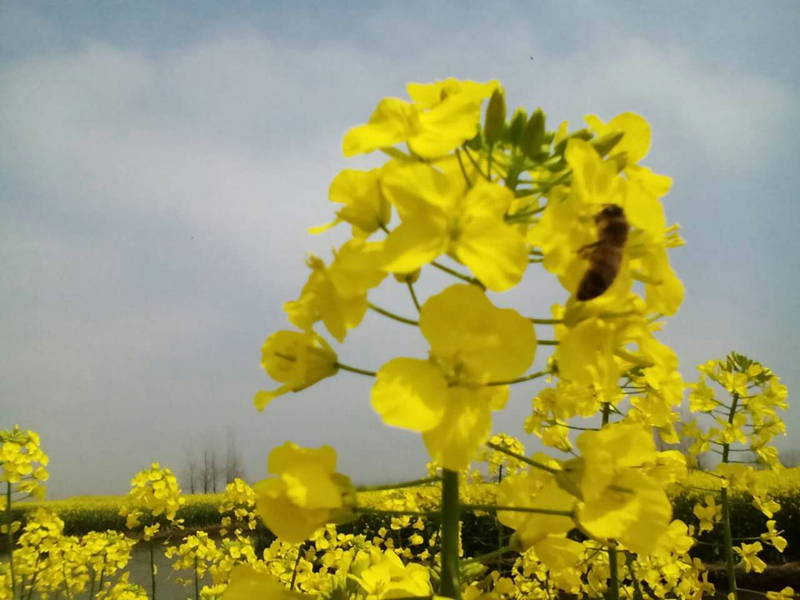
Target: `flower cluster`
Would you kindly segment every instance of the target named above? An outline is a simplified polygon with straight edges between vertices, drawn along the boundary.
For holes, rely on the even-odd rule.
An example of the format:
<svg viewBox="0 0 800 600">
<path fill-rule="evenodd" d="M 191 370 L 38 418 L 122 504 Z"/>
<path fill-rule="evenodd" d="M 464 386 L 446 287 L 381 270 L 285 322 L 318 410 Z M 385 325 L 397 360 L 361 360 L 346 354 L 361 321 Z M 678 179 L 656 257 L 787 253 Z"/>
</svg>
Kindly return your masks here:
<svg viewBox="0 0 800 600">
<path fill-rule="evenodd" d="M 181 492 L 176 478 L 168 467 L 161 467 L 159 463 L 153 463 L 150 468 L 137 473 L 131 481 L 132 488 L 128 495 L 127 502 L 120 511 L 120 515 L 126 517 L 128 528 L 133 529 L 141 525 L 141 519 L 146 516 L 156 518 L 163 515 L 167 521 L 176 526 L 181 527 L 181 520 L 176 518 L 177 511 L 185 502 L 185 498 L 180 496 Z M 144 538 L 150 540 L 160 528 L 160 522 L 153 523 L 144 527 Z"/>
<path fill-rule="evenodd" d="M 35 431 L 21 430 L 17 424 L 12 430 L 0 430 L 0 481 L 13 485 L 18 493 L 40 499 L 44 497 L 45 489 L 41 482 L 47 481 L 49 477 L 46 467 L 49 462 L 49 457 L 40 449 L 40 437 Z"/>
</svg>

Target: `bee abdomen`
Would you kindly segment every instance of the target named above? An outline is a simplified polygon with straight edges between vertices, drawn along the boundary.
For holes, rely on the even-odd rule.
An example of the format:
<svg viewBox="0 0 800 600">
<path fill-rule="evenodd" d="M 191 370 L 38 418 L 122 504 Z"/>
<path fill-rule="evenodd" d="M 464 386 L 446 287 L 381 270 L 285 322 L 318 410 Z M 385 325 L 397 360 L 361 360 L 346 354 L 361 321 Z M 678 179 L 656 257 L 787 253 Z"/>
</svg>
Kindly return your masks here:
<svg viewBox="0 0 800 600">
<path fill-rule="evenodd" d="M 614 280 L 616 275 L 616 271 L 612 269 L 590 268 L 585 274 L 580 283 L 577 293 L 577 299 L 580 301 L 587 301 L 596 298 L 604 293 L 610 287 Z"/>
</svg>

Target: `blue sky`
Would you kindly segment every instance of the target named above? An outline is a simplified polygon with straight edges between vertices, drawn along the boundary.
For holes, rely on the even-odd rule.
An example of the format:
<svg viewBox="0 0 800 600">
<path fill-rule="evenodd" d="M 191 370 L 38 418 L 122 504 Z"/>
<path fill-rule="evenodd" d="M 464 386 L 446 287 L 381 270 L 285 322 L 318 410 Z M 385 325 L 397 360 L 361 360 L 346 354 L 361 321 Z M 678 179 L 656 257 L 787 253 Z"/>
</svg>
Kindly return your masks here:
<svg viewBox="0 0 800 600">
<path fill-rule="evenodd" d="M 384 428 L 368 404 L 369 380 L 343 373 L 323 385 L 277 400 L 261 415 L 250 404 L 254 392 L 272 385 L 259 366 L 261 345 L 268 334 L 286 326 L 280 304 L 297 296 L 306 278 L 305 253 L 328 256 L 345 232 L 310 238 L 305 227 L 330 220 L 327 186 L 340 169 L 378 164 L 379 156 L 344 160 L 340 140 L 348 128 L 365 121 L 382 96 L 404 96 L 406 83 L 453 77 L 503 82 L 510 106 L 543 107 L 552 125 L 567 118 L 575 129 L 590 112 L 607 119 L 628 109 L 646 116 L 653 129 L 653 146 L 644 164 L 675 179 L 665 205 L 669 221 L 680 223 L 687 244 L 670 255 L 687 291 L 683 308 L 668 324 L 661 338 L 678 352 L 684 377 L 694 380 L 696 363 L 737 350 L 768 364 L 794 392 L 800 384 L 797 358 L 800 261 L 797 247 L 800 51 L 795 30 L 800 6 L 790 0 L 746 3 L 539 2 L 535 3 L 383 2 L 3 2 L 0 6 L 0 318 L 0 425 L 36 429 L 52 459 L 51 495 L 124 492 L 132 474 L 158 459 L 180 473 L 190 442 L 195 450 L 211 438 L 222 448 L 227 432 L 235 429 L 251 480 L 263 476 L 268 449 L 289 439 L 305 445 L 332 444 L 339 452 L 341 469 L 362 482 L 417 476 L 427 456 L 417 434 Z M 338 351 L 344 362 L 374 369 L 394 355 L 423 356 L 427 348 L 413 331 L 372 314 Z M 547 278 L 530 274 L 520 287 L 495 301 L 543 316 L 565 295 Z M 537 385 L 516 388 L 508 408 L 495 419 L 495 429 L 519 435 Z M 397 287 L 383 285 L 373 300 L 405 314 L 409 301 Z M 785 414 L 791 434 L 777 443 L 781 449 L 799 448 L 800 408 L 793 406 Z M 419 286 L 423 295 L 439 290 L 445 280 L 425 272 Z"/>
</svg>

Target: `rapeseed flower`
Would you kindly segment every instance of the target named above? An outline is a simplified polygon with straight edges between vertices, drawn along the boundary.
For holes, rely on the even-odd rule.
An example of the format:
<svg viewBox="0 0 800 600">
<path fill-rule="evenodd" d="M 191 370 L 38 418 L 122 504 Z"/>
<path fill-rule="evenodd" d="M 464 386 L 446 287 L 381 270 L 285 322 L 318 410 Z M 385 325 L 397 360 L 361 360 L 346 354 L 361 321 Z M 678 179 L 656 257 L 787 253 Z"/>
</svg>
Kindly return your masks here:
<svg viewBox="0 0 800 600">
<path fill-rule="evenodd" d="M 410 273 L 446 253 L 469 268 L 481 283 L 492 291 L 504 291 L 516 285 L 521 279 L 527 266 L 527 249 L 524 237 L 516 228 L 506 223 L 504 218 L 515 196 L 512 191 L 501 185 L 481 181 L 471 189 L 467 189 L 461 173 L 457 171 L 443 172 L 427 164 L 392 161 L 383 168 L 382 183 L 385 195 L 397 210 L 402 222 L 385 240 L 383 268 L 391 272 Z"/>
<path fill-rule="evenodd" d="M 268 337 L 262 348 L 262 366 L 273 379 L 284 384 L 274 391 L 258 391 L 254 398 L 254 405 L 261 411 L 274 398 L 290 392 L 300 391 L 325 378 L 336 374 L 338 370 L 336 353 L 322 337 L 313 332 L 300 332 L 281 330 Z"/>
<path fill-rule="evenodd" d="M 635 552 L 648 555 L 656 550 L 660 537 L 667 532 L 672 512 L 671 506 L 663 489 L 657 481 L 642 471 L 641 467 L 656 460 L 656 453 L 652 435 L 640 425 L 623 423 L 603 427 L 600 431 L 588 431 L 581 434 L 576 442 L 582 456 L 564 464 L 565 474 L 557 476 L 565 489 L 577 491 L 582 502 L 579 506 L 577 518 L 583 528 L 596 538 L 617 540 Z"/>
<path fill-rule="evenodd" d="M 343 143 L 343 154 L 349 157 L 406 142 L 411 151 L 422 158 L 434 158 L 442 156 L 474 137 L 479 129 L 481 100 L 490 96 L 499 84 L 495 81 L 485 84 L 450 79 L 432 84 L 409 84 L 407 90 L 414 103 L 395 98 L 386 98 L 380 101 L 367 124 L 355 127 L 346 134 Z"/>
<path fill-rule="evenodd" d="M 536 348 L 536 339 L 532 324 L 513 310 L 496 308 L 478 287 L 459 283 L 428 299 L 421 310 L 419 327 L 431 346 L 430 359 L 395 358 L 381 367 L 371 393 L 372 405 L 386 424 L 420 432 L 431 456 L 441 467 L 454 470 L 465 468 L 475 453 L 488 439 L 491 431 L 491 411 L 502 409 L 508 397 L 508 387 L 504 385 L 485 386 L 489 383 L 512 379 L 524 373 L 533 361 Z"/>
<path fill-rule="evenodd" d="M 253 486 L 256 497 L 256 506 L 259 514 L 267 527 L 277 536 L 286 541 L 298 543 L 308 539 L 314 531 L 329 522 L 348 518 L 353 501 L 351 497 L 352 489 L 349 478 L 335 471 L 337 459 L 336 452 L 332 447 L 324 445 L 317 449 L 301 447 L 290 442 L 271 450 L 268 461 L 268 471 L 276 476 L 260 481 Z"/>
<path fill-rule="evenodd" d="M 283 308 L 292 324 L 307 332 L 312 332 L 313 325 L 321 320 L 329 331 L 339 342 L 343 342 L 349 329 L 356 327 L 361 321 L 368 307 L 367 290 L 380 284 L 387 274 L 376 267 L 379 248 L 374 244 L 370 244 L 358 239 L 352 239 L 340 248 L 330 266 L 326 267 L 323 261 L 314 255 L 309 258 L 307 264 L 312 271 L 306 284 L 303 288 L 299 300 L 284 303 Z"/>
<path fill-rule="evenodd" d="M 310 600 L 312 596 L 289 590 L 270 574 L 256 570 L 251 565 L 239 565 L 232 568 L 229 582 L 222 596 L 222 600 L 251 600 L 256 597 L 265 600 Z"/>
<path fill-rule="evenodd" d="M 381 169 L 376 168 L 369 171 L 363 171 L 351 169 L 344 169 L 334 179 L 329 188 L 329 201 L 345 205 L 336 214 L 335 220 L 326 225 L 310 228 L 309 233 L 316 234 L 321 233 L 342 222 L 348 222 L 352 227 L 353 237 L 365 239 L 379 229 L 386 228 L 391 218 L 391 206 L 385 198 L 380 185 L 380 177 Z"/>
</svg>

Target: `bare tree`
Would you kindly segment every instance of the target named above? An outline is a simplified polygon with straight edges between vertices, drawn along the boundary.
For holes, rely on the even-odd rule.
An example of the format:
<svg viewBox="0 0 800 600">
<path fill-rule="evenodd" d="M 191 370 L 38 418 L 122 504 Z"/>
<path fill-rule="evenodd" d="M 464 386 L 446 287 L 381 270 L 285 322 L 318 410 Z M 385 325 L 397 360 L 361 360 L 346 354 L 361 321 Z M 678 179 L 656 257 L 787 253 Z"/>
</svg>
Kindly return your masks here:
<svg viewBox="0 0 800 600">
<path fill-rule="evenodd" d="M 203 465 L 201 478 L 202 482 L 203 492 L 206 494 L 210 492 L 212 479 L 211 458 L 212 450 L 207 443 L 203 450 Z"/>
<path fill-rule="evenodd" d="M 209 466 L 210 472 L 209 476 L 210 480 L 210 486 L 213 493 L 217 493 L 217 484 L 221 473 L 219 461 L 217 457 L 216 444 L 211 441 Z"/>
<path fill-rule="evenodd" d="M 193 441 L 190 439 L 186 449 L 184 468 L 184 473 L 185 483 L 184 488 L 188 490 L 190 494 L 195 494 L 198 487 L 199 471 L 195 454 L 194 453 Z"/>
<path fill-rule="evenodd" d="M 789 468 L 796 467 L 800 467 L 800 449 L 794 448 L 781 452 L 780 453 L 780 461 L 783 466 Z"/>
<path fill-rule="evenodd" d="M 237 478 L 245 478 L 242 458 L 241 453 L 238 447 L 236 434 L 233 428 L 229 427 L 227 432 L 225 461 L 224 470 L 225 484 L 230 483 Z"/>
</svg>

